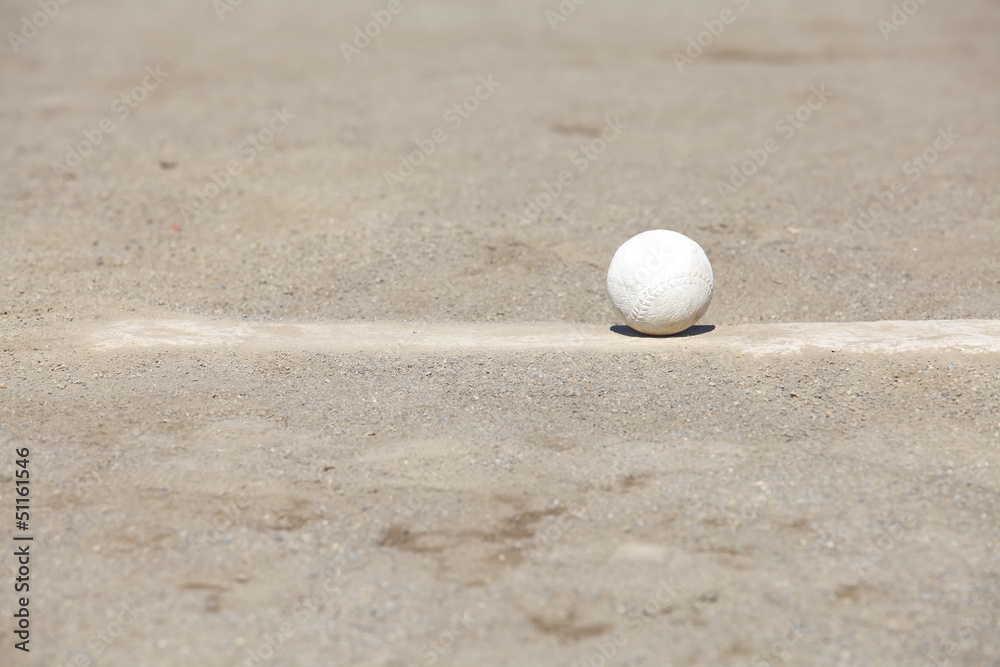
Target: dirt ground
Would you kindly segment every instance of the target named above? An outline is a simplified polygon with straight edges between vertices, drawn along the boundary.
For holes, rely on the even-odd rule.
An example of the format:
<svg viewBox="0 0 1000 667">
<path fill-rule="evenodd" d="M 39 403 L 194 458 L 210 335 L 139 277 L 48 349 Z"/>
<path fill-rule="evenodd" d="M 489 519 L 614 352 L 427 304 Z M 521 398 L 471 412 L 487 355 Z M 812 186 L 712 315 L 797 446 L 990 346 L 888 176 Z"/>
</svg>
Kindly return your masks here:
<svg viewBox="0 0 1000 667">
<path fill-rule="evenodd" d="M 616 2 L 405 0 L 335 3 L 284 1 L 11 0 L 0 5 L 0 153 L 0 541 L 2 665 L 235 665 L 251 667 L 325 665 L 649 665 L 1000 666 L 1000 353 L 959 349 L 744 351 L 710 342 L 760 336 L 765 326 L 820 322 L 842 332 L 863 321 L 1000 320 L 1000 5 L 986 0 Z M 174 318 L 222 328 L 363 321 L 378 326 L 584 327 L 609 341 L 598 348 L 402 348 L 393 345 L 211 344 L 99 346 L 100 335 L 126 321 Z M 717 292 L 698 336 L 655 341 L 621 335 L 604 292 L 605 270 L 618 244 L 651 227 L 675 229 L 699 241 L 713 263 Z M 30 449 L 30 527 L 15 528 L 16 449 Z M 30 592 L 16 592 L 18 536 L 30 536 Z M 14 648 L 20 596 L 30 597 L 30 654 Z"/>
</svg>

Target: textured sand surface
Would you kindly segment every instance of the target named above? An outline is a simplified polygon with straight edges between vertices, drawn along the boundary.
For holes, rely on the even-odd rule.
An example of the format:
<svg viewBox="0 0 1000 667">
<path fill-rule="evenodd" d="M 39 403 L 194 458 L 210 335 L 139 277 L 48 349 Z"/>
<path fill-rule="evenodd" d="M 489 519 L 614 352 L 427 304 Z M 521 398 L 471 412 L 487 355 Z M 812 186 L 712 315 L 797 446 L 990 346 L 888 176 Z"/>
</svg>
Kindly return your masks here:
<svg viewBox="0 0 1000 667">
<path fill-rule="evenodd" d="M 38 0 L 0 4 L 0 267 L 0 664 L 53 666 L 768 665 L 1000 665 L 1000 5 L 986 0 L 929 0 L 894 18 L 893 2 L 589 0 L 552 28 L 558 1 L 403 0 L 398 14 L 349 63 L 341 46 L 389 2 L 76 0 L 30 31 Z M 716 282 L 711 308 L 696 330 L 663 340 L 632 336 L 616 322 L 605 293 L 606 266 L 621 242 L 648 228 L 672 228 L 699 242 L 711 260 Z M 31 449 L 31 653 L 15 651 L 14 451 Z"/>
</svg>

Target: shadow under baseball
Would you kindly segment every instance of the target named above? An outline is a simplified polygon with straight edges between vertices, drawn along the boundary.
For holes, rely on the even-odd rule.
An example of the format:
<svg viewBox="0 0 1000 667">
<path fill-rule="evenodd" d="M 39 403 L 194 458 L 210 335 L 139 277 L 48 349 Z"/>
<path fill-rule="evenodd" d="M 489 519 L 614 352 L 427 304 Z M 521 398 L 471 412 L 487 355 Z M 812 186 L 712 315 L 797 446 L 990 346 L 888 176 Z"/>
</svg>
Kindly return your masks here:
<svg viewBox="0 0 1000 667">
<path fill-rule="evenodd" d="M 628 337 L 653 338 L 681 338 L 701 335 L 706 334 L 717 328 L 713 325 L 694 325 L 683 331 L 678 333 L 664 336 L 655 336 L 642 333 L 626 325 L 614 325 L 609 328 L 614 333 Z"/>
</svg>

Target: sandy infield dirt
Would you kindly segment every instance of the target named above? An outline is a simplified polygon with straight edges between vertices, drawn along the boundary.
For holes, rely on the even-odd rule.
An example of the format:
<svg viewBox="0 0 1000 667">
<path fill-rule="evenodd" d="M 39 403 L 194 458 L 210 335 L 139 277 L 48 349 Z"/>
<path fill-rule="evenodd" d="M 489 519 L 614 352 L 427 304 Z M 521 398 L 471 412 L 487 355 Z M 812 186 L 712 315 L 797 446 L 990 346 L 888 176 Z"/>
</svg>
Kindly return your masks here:
<svg viewBox="0 0 1000 667">
<path fill-rule="evenodd" d="M 1000 666 L 1000 5 L 986 0 L 614 2 L 412 0 L 356 2 L 236 0 L 11 0 L 0 5 L 6 43 L 0 50 L 0 263 L 0 664 L 36 666 L 645 665 Z M 712 263 L 717 285 L 709 313 L 693 332 L 661 340 L 633 336 L 615 320 L 604 289 L 607 264 L 622 241 L 648 228 L 676 229 L 701 243 Z M 29 449 L 30 517 L 23 531 L 15 525 L 17 450 Z M 28 597 L 30 653 L 15 648 L 20 597 Z M 30 544 L 28 591 L 16 592 L 23 545 Z"/>
</svg>

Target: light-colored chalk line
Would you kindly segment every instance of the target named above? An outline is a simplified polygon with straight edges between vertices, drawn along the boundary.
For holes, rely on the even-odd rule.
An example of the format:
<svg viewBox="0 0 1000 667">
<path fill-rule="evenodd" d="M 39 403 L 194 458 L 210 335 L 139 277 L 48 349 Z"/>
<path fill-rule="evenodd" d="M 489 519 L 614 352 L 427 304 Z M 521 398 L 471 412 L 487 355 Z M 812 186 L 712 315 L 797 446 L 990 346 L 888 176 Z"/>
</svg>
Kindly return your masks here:
<svg viewBox="0 0 1000 667">
<path fill-rule="evenodd" d="M 799 353 L 809 350 L 867 353 L 890 353 L 951 350 L 964 353 L 1000 353 L 1000 320 L 957 320 L 832 323 L 754 324 L 697 329 L 702 333 L 661 338 L 622 335 L 623 328 L 555 323 L 474 324 L 466 323 L 335 322 L 320 324 L 227 323 L 205 319 L 166 319 L 128 320 L 90 330 L 81 341 L 86 348 L 107 351 L 126 348 L 159 347 L 234 347 L 271 350 L 311 350 L 337 352 L 424 353 L 458 353 L 480 350 L 585 350 L 619 352 L 627 351 L 720 350 L 758 355 Z"/>
</svg>

